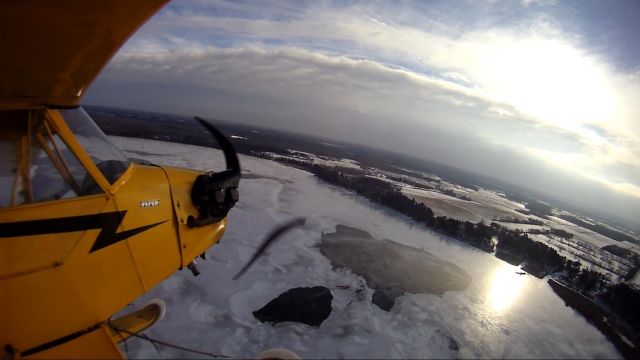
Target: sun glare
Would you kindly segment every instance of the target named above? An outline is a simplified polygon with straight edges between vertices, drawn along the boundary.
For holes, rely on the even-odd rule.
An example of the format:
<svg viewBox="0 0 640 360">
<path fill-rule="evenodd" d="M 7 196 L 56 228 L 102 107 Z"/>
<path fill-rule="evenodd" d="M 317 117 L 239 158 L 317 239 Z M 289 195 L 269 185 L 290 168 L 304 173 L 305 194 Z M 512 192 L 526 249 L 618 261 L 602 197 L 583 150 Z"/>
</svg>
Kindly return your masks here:
<svg viewBox="0 0 640 360">
<path fill-rule="evenodd" d="M 496 39 L 480 62 L 480 74 L 490 93 L 499 100 L 513 105 L 521 111 L 542 120 L 566 129 L 577 130 L 582 123 L 607 121 L 613 118 L 615 109 L 613 90 L 605 74 L 605 68 L 596 61 L 562 41 L 537 38 L 519 40 L 507 39 Z"/>
<path fill-rule="evenodd" d="M 497 313 L 502 313 L 508 310 L 519 297 L 524 284 L 522 276 L 516 273 L 520 268 L 505 264 L 504 264 L 495 271 L 491 280 L 490 289 L 488 293 L 488 302 L 491 309 L 492 310 Z"/>
</svg>

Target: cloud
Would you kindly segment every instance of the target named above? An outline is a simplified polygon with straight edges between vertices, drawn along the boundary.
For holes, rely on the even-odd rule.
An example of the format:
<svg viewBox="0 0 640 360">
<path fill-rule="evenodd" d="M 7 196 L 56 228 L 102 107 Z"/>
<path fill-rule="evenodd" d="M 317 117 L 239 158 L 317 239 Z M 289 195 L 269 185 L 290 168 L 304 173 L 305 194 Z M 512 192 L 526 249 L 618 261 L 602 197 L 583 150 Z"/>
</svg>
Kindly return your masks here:
<svg viewBox="0 0 640 360">
<path fill-rule="evenodd" d="M 416 25 L 415 18 L 398 16 L 407 10 L 400 6 L 389 9 L 377 5 L 336 6 L 323 4 L 263 13 L 250 5 L 242 11 L 243 16 L 231 16 L 227 13 L 188 13 L 175 9 L 159 17 L 153 24 L 154 29 L 164 29 L 166 33 L 198 34 L 191 39 L 205 46 L 212 42 L 218 46 L 239 47 L 255 42 L 265 45 L 275 42 L 324 54 L 357 58 L 368 58 L 380 63 L 397 65 L 465 86 L 472 92 L 491 101 L 506 103 L 536 119 L 580 134 L 582 125 L 595 124 L 619 134 L 639 133 L 640 127 L 634 119 L 639 115 L 635 100 L 640 94 L 640 90 L 628 76 L 616 74 L 599 56 L 580 49 L 574 38 L 562 33 L 555 22 L 546 16 L 535 13 L 517 26 L 506 28 L 464 29 L 454 21 L 452 26 L 441 13 L 432 11 Z"/>
<path fill-rule="evenodd" d="M 633 99 L 640 97 L 640 85 L 635 74 L 618 74 L 600 56 L 581 48 L 550 22 L 531 21 L 511 28 L 467 28 L 435 11 L 417 27 L 411 14 L 389 16 L 391 10 L 402 14 L 404 9 L 387 9 L 365 5 L 352 6 L 317 5 L 302 7 L 291 5 L 262 11 L 256 4 L 223 3 L 212 6 L 206 2 L 187 9 L 172 7 L 153 20 L 117 55 L 87 94 L 87 102 L 224 118 L 351 141 L 421 156 L 547 191 L 565 198 L 581 198 L 575 191 L 566 191 L 572 187 L 600 193 L 580 201 L 589 203 L 597 196 L 605 202 L 610 193 L 638 197 L 640 161 L 639 110 Z M 550 186 L 549 173 L 562 174 L 562 179 Z M 617 206 L 622 211 L 633 205 Z"/>
</svg>

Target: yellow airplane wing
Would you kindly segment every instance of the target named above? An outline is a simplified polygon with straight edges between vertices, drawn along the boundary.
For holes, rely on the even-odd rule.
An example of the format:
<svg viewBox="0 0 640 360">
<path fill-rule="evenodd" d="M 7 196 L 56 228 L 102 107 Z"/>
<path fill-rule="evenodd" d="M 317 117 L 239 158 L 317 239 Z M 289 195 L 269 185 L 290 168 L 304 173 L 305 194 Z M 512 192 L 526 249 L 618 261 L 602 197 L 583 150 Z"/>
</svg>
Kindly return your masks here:
<svg viewBox="0 0 640 360">
<path fill-rule="evenodd" d="M 72 107 L 77 105 L 80 98 L 87 87 L 118 49 L 138 27 L 165 4 L 167 0 L 108 0 L 104 1 L 68 0 L 60 1 L 38 0 L 0 1 L 0 46 L 3 50 L 0 61 L 0 108 L 27 108 L 38 106 Z"/>
</svg>

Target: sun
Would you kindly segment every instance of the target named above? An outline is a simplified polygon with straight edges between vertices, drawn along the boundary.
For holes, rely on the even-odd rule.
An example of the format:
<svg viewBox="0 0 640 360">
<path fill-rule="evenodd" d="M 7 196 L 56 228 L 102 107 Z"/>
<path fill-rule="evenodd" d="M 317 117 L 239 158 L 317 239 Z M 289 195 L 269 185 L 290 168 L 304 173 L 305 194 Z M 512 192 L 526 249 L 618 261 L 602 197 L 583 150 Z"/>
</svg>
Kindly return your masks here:
<svg viewBox="0 0 640 360">
<path fill-rule="evenodd" d="M 570 130 L 578 130 L 581 124 L 590 123 L 601 123 L 615 118 L 615 96 L 613 86 L 608 78 L 606 67 L 593 57 L 579 50 L 562 40 L 533 37 L 526 38 L 496 37 L 489 42 L 479 58 L 477 72 L 480 82 L 491 97 L 513 106 L 521 112 L 553 125 Z"/>
</svg>

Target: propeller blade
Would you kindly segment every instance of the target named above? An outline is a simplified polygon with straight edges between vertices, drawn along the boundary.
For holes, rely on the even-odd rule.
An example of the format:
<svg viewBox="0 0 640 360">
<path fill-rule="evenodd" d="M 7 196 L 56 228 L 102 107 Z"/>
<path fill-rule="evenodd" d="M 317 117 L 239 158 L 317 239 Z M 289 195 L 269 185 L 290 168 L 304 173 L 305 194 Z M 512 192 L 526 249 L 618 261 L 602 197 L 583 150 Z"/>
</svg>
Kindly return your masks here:
<svg viewBox="0 0 640 360">
<path fill-rule="evenodd" d="M 224 154 L 227 168 L 229 170 L 237 170 L 239 175 L 241 170 L 238 157 L 236 152 L 233 146 L 226 136 L 207 121 L 197 116 L 193 117 L 203 126 L 207 129 L 210 134 L 215 138 Z"/>
<path fill-rule="evenodd" d="M 192 215 L 188 216 L 187 223 L 188 227 L 204 226 L 217 222 L 226 217 L 229 211 L 237 202 L 239 198 L 238 189 L 241 173 L 240 163 L 236 151 L 228 138 L 211 124 L 196 115 L 195 119 L 215 138 L 224 154 L 226 165 L 226 170 L 218 172 L 209 171 L 203 174 L 197 176 L 191 190 L 191 201 L 198 210 L 199 214 L 198 218 Z"/>
<path fill-rule="evenodd" d="M 250 267 L 264 252 L 271 244 L 287 232 L 295 228 L 304 226 L 306 222 L 306 218 L 297 218 L 275 228 L 266 238 L 258 248 L 246 265 L 231 279 L 236 280 L 242 276 Z"/>
</svg>

